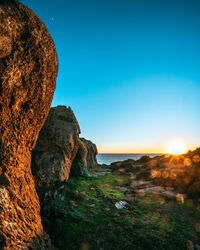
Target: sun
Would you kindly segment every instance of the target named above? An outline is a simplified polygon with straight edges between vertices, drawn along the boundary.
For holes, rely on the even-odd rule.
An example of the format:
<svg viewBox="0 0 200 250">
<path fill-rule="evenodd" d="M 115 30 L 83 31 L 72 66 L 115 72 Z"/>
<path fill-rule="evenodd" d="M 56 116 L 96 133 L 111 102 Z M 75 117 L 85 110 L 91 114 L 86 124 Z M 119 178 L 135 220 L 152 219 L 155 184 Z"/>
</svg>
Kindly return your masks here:
<svg viewBox="0 0 200 250">
<path fill-rule="evenodd" d="M 187 152 L 187 150 L 183 143 L 179 141 L 172 141 L 168 146 L 167 153 L 175 155 L 183 154 Z"/>
</svg>

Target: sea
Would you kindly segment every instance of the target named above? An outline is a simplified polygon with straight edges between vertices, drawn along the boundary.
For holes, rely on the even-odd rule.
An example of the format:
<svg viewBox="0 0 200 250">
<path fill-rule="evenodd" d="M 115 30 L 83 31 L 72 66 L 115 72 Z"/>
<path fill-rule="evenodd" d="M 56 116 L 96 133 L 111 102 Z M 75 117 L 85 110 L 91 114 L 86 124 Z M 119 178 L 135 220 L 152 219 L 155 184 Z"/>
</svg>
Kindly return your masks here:
<svg viewBox="0 0 200 250">
<path fill-rule="evenodd" d="M 140 153 L 142 154 L 98 154 L 97 156 L 97 160 L 98 164 L 104 164 L 109 165 L 113 162 L 119 161 L 123 161 L 129 159 L 139 160 L 142 156 L 146 155 L 152 158 L 156 156 L 160 156 L 164 154 L 144 154 Z"/>
</svg>

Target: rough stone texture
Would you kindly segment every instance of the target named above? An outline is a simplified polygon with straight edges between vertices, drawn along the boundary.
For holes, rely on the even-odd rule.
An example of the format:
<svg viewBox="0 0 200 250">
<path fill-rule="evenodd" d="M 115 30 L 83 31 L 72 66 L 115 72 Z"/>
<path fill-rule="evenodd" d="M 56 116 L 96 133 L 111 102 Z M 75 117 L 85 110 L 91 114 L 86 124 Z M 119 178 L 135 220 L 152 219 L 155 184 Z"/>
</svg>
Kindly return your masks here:
<svg viewBox="0 0 200 250">
<path fill-rule="evenodd" d="M 49 114 L 45 123 L 38 137 L 37 143 L 35 148 L 32 153 L 32 171 L 35 178 L 36 184 L 40 198 L 41 198 L 45 191 L 46 198 L 47 197 L 51 196 L 51 192 L 55 197 L 55 188 L 57 188 L 68 180 L 72 163 L 75 157 L 78 150 L 79 140 L 79 136 L 80 130 L 79 125 L 73 112 L 70 107 L 68 108 L 64 106 L 59 106 L 54 108 L 51 108 Z"/>
<path fill-rule="evenodd" d="M 97 161 L 96 156 L 98 153 L 96 145 L 89 140 L 85 139 L 86 138 L 81 138 L 81 140 L 87 147 L 88 152 L 87 157 L 87 164 L 88 170 L 89 170 L 97 166 Z"/>
<path fill-rule="evenodd" d="M 35 188 L 34 180 L 31 173 L 31 151 L 34 146 L 39 132 L 45 120 L 49 110 L 55 88 L 58 65 L 56 50 L 52 39 L 47 29 L 40 19 L 29 9 L 22 4 L 14 1 L 1 1 L 0 4 L 0 249 L 37 249 L 38 246 L 45 245 L 50 248 L 45 241 L 45 236 L 41 222 L 39 200 Z"/>
<path fill-rule="evenodd" d="M 85 176 L 89 176 L 90 174 L 90 170 L 94 169 L 97 165 L 96 154 L 97 156 L 97 148 L 95 144 L 90 141 L 85 139 L 86 138 L 80 138 L 79 141 L 79 148 L 76 156 L 73 163 L 71 171 L 71 175 L 74 176 L 81 176 L 79 175 Z"/>
</svg>

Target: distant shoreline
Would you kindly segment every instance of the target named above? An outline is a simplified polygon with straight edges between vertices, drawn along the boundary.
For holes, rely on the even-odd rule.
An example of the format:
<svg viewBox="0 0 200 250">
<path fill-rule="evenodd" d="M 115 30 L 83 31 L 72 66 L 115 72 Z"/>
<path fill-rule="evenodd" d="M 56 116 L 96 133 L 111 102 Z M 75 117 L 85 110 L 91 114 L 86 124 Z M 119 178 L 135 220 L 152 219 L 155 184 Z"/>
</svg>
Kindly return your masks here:
<svg viewBox="0 0 200 250">
<path fill-rule="evenodd" d="M 169 155 L 171 154 L 163 153 L 130 153 L 99 153 L 97 156 L 97 161 L 99 165 L 104 164 L 109 165 L 113 162 L 120 161 L 129 160 L 127 159 L 139 160 L 142 156 L 146 155 L 150 157 L 160 156 L 165 155 Z"/>
<path fill-rule="evenodd" d="M 135 155 L 133 154 L 137 155 L 135 154 L 144 155 L 171 155 L 168 153 L 97 153 L 100 155 L 119 155 L 117 154 L 122 155 L 120 154 L 127 155 Z"/>
</svg>

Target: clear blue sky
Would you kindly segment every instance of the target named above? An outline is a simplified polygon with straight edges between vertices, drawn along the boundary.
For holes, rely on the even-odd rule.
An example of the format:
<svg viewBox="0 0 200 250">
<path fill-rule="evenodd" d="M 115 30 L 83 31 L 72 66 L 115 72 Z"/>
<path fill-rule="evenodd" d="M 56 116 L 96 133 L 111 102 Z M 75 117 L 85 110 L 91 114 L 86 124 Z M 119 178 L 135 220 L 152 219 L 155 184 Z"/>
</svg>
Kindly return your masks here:
<svg viewBox="0 0 200 250">
<path fill-rule="evenodd" d="M 59 59 L 59 72 L 56 90 L 52 106 L 62 105 L 71 106 L 79 122 L 83 136 L 96 143 L 100 152 L 163 152 L 170 141 L 179 138 L 189 149 L 200 145 L 200 28 L 200 0 L 82 0 L 23 0 L 24 4 L 30 7 L 44 22 L 48 28 L 55 42 Z"/>
</svg>

